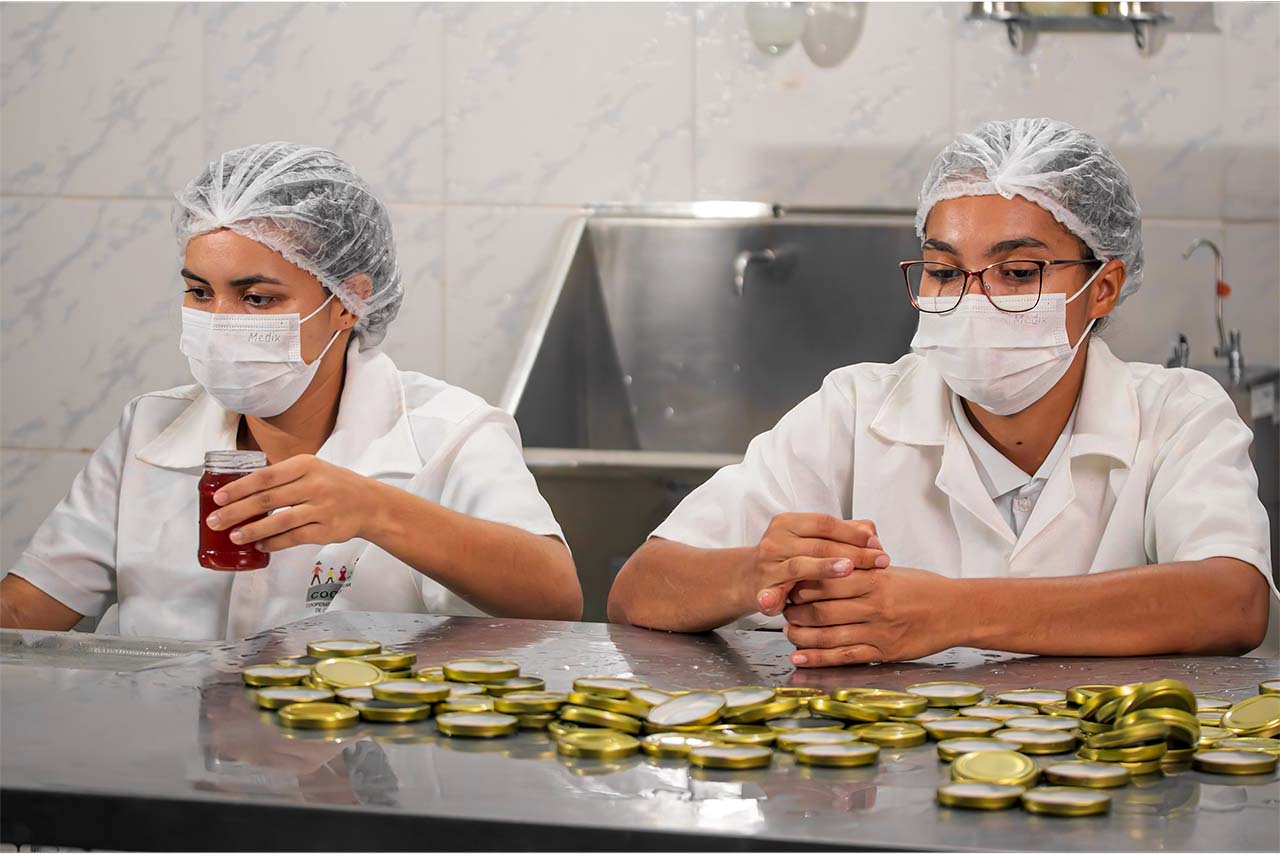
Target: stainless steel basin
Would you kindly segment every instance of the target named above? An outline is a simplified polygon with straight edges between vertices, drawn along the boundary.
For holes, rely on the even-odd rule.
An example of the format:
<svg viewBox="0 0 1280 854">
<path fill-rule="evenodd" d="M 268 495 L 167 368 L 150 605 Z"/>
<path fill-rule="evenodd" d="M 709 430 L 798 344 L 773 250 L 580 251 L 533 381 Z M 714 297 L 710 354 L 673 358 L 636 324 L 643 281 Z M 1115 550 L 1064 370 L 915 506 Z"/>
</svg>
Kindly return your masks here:
<svg viewBox="0 0 1280 854">
<path fill-rule="evenodd" d="M 585 218 L 566 246 L 501 402 L 518 420 L 529 465 L 567 534 L 578 564 L 586 599 L 586 619 L 602 620 L 608 590 L 621 564 L 684 496 L 722 466 L 739 459 L 749 441 L 818 387 L 830 370 L 859 361 L 893 361 L 907 351 L 916 323 L 896 263 L 920 252 L 909 212 L 796 212 L 759 205 L 692 207 L 597 211 Z"/>
</svg>

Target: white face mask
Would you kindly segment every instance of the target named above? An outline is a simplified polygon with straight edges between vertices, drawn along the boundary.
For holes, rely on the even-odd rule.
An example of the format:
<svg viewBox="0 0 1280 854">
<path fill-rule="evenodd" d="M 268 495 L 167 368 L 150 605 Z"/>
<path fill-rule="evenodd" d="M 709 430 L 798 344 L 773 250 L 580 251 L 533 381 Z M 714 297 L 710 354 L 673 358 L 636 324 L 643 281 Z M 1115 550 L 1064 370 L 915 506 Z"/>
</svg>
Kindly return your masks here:
<svg viewBox="0 0 1280 854">
<path fill-rule="evenodd" d="M 1078 291 L 1069 298 L 1062 294 L 1042 294 L 1032 310 L 1016 313 L 998 310 L 983 293 L 964 295 L 955 310 L 942 314 L 920 312 L 918 329 L 911 343 L 912 351 L 922 354 L 957 395 L 997 415 L 1010 415 L 1023 410 L 1041 398 L 1065 375 L 1081 342 L 1085 340 L 1095 321 L 1091 320 L 1077 342 L 1071 344 L 1066 324 L 1066 306 L 1085 291 L 1105 266 L 1105 260 L 1099 259 L 1100 266 Z M 1034 301 L 1035 297 L 998 297 L 1006 307 L 1016 308 Z M 931 298 L 921 297 L 919 301 L 926 309 Z"/>
<path fill-rule="evenodd" d="M 318 358 L 308 365 L 301 356 L 301 324 L 314 317 L 334 299 L 332 295 L 305 319 L 298 314 L 236 314 L 214 313 L 184 307 L 180 349 L 188 357 L 191 373 L 204 389 L 226 409 L 254 417 L 271 417 L 286 411 L 300 398 L 314 377 L 323 358 L 341 332 L 336 331 Z"/>
</svg>

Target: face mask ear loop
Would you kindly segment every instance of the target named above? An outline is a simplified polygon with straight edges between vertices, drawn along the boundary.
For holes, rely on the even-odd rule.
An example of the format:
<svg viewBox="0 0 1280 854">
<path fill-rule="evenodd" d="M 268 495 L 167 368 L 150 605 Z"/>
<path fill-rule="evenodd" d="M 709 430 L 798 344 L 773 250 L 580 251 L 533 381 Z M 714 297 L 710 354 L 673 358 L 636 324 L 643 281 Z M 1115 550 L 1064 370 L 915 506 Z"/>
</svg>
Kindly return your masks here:
<svg viewBox="0 0 1280 854">
<path fill-rule="evenodd" d="M 312 364 L 315 364 L 324 358 L 330 348 L 340 335 L 342 330 L 337 330 L 334 334 L 321 353 L 312 363 L 303 362 L 304 366 L 308 367 Z M 299 326 L 314 317 L 324 309 L 334 298 L 335 294 L 331 293 L 329 297 L 314 311 L 305 318 L 301 320 Z"/>
<path fill-rule="evenodd" d="M 319 313 L 334 299 L 335 295 L 334 293 L 330 293 L 329 297 L 315 310 L 307 316 L 300 320 L 300 325 L 315 317 Z"/>
<path fill-rule="evenodd" d="M 1102 265 L 1091 275 L 1081 288 L 1065 301 L 1068 305 L 1082 293 L 1089 288 L 1092 283 L 1097 277 L 1108 262 L 1105 260 L 1099 259 Z M 1093 318 L 1089 322 L 1079 339 L 1071 346 L 1073 353 L 1086 338 L 1096 322 L 1097 318 Z"/>
</svg>

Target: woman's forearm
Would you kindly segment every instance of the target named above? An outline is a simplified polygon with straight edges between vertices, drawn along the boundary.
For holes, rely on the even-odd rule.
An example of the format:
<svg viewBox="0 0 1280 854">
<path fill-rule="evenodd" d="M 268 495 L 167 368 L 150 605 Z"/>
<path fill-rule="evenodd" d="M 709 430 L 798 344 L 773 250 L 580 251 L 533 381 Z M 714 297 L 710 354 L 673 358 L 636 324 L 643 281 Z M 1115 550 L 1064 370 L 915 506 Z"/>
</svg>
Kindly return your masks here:
<svg viewBox="0 0 1280 854">
<path fill-rule="evenodd" d="M 582 615 L 582 593 L 573 560 L 565 544 L 553 537 L 536 535 L 511 526 L 467 516 L 390 485 L 378 484 L 376 504 L 366 539 L 491 615 L 543 619 L 578 620 Z"/>
<path fill-rule="evenodd" d="M 754 591 L 739 590 L 744 567 L 753 561 L 754 548 L 706 549 L 652 537 L 634 553 L 619 573 L 609 594 L 608 615 L 610 621 L 664 630 L 689 632 L 708 631 L 755 612 Z"/>
<path fill-rule="evenodd" d="M 1254 566 L 1229 558 L 1213 558 L 1200 561 L 1163 564 L 1078 576 L 1025 579 L 959 579 L 956 613 L 967 615 L 960 645 L 1043 655 L 1070 656 L 1125 656 L 1175 654 L 1241 654 L 1259 645 L 1265 637 L 1271 593 L 1266 581 Z"/>
</svg>

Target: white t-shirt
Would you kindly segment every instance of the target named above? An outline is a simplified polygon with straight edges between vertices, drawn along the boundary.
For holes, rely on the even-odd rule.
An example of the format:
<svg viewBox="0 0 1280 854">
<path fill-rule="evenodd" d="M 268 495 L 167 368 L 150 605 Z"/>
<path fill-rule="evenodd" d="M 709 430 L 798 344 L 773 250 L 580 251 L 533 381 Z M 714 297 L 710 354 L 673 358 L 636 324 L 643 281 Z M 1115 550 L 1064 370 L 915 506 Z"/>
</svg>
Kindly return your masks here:
<svg viewBox="0 0 1280 854">
<path fill-rule="evenodd" d="M 1268 519 L 1257 493 L 1258 481 L 1248 454 L 1251 436 L 1224 390 L 1210 377 L 1198 371 L 1119 361 L 1101 340 L 1090 341 L 1084 381 L 1065 455 L 1049 476 L 1021 534 L 1016 536 L 984 485 L 952 412 L 949 388 L 923 357 L 911 353 L 892 364 L 860 364 L 833 371 L 820 389 L 750 443 L 742 462 L 722 469 L 687 497 L 652 535 L 702 548 L 741 547 L 758 543 L 773 516 L 784 512 L 808 512 L 875 521 L 881 542 L 895 565 L 923 568 L 951 577 L 1039 577 L 1077 575 L 1159 563 L 1231 556 L 1257 567 L 1272 585 Z"/>
<path fill-rule="evenodd" d="M 475 615 L 483 613 L 436 582 L 365 540 L 322 546 L 300 546 L 273 553 L 267 570 L 226 573 L 202 568 L 197 561 L 199 483 L 207 450 L 234 449 L 240 415 L 225 410 L 196 384 L 144 395 L 127 404 L 118 428 L 97 449 L 63 500 L 43 523 L 12 571 L 82 615 L 104 616 L 98 631 L 190 639 L 236 639 L 331 608 Z M 361 350 L 354 343 L 348 351 L 345 383 L 336 425 L 316 457 L 403 489 L 458 512 L 544 535 L 564 537 L 522 458 L 519 433 L 511 416 L 475 395 L 422 374 L 401 371 L 378 349 Z"/>
</svg>

